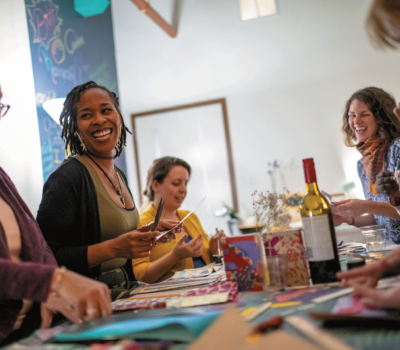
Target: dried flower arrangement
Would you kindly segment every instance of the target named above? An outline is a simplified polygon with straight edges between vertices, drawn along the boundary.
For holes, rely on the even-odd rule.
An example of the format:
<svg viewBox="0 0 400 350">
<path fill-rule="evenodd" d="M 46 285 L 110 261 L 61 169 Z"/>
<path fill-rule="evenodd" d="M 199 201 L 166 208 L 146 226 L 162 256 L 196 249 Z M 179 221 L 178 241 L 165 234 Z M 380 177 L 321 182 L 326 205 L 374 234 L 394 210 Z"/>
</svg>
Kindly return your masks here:
<svg viewBox="0 0 400 350">
<path fill-rule="evenodd" d="M 281 194 L 268 192 L 260 192 L 256 191 L 252 194 L 253 200 L 253 210 L 256 221 L 256 231 L 261 233 L 290 228 L 291 218 L 287 211 L 287 208 L 285 203 L 287 196 L 286 194 Z M 288 195 L 289 191 L 286 190 Z"/>
</svg>

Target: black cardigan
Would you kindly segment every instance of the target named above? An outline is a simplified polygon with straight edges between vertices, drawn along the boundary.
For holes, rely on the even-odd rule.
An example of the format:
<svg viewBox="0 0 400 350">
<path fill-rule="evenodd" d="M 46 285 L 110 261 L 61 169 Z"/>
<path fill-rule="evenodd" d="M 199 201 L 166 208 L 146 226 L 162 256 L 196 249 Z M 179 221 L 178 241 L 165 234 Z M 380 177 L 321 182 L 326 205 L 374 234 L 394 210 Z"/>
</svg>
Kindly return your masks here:
<svg viewBox="0 0 400 350">
<path fill-rule="evenodd" d="M 94 184 L 89 172 L 81 162 L 73 157 L 69 157 L 52 173 L 44 185 L 42 200 L 36 217 L 44 237 L 53 252 L 58 264 L 87 277 L 98 278 L 100 271 L 100 264 L 90 269 L 88 265 L 87 252 L 88 246 L 101 242 L 100 219 L 96 192 Z M 120 175 L 130 192 L 125 175 L 121 170 L 116 168 Z"/>
</svg>

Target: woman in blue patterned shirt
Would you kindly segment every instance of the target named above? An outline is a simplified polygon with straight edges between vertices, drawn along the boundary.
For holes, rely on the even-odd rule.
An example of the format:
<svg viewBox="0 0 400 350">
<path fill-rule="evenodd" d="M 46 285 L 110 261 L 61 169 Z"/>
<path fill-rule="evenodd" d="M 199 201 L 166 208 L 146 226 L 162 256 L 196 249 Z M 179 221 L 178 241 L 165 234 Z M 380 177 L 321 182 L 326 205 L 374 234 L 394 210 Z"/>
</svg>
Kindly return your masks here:
<svg viewBox="0 0 400 350">
<path fill-rule="evenodd" d="M 389 197 L 379 192 L 376 185 L 376 176 L 385 168 L 391 172 L 400 167 L 400 122 L 393 111 L 396 106 L 394 98 L 383 90 L 375 87 L 370 87 L 355 92 L 347 102 L 344 115 L 342 128 L 345 138 L 345 144 L 350 147 L 356 147 L 361 154 L 361 158 L 358 162 L 357 167 L 366 200 L 352 199 L 339 202 L 333 208 L 335 226 L 344 222 L 358 227 L 377 224 L 382 225 L 386 228 L 387 238 L 396 243 L 400 243 L 400 216 L 389 202 Z"/>
</svg>

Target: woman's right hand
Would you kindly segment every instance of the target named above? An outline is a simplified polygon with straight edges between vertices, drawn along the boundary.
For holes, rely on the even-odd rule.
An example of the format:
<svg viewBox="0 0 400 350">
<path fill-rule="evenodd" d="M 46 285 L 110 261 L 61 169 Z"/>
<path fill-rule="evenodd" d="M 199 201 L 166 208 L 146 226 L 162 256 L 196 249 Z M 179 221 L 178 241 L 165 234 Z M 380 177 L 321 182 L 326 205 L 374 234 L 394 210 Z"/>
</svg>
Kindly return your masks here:
<svg viewBox="0 0 400 350">
<path fill-rule="evenodd" d="M 345 272 L 338 272 L 336 276 L 338 279 L 343 280 L 345 286 L 352 287 L 356 285 L 363 285 L 367 287 L 375 287 L 380 279 L 388 272 L 388 266 L 386 260 L 382 259 L 376 263 L 362 266 L 362 267 L 352 269 Z"/>
<path fill-rule="evenodd" d="M 378 185 L 379 192 L 383 194 L 396 199 L 400 198 L 400 195 L 399 186 L 396 179 L 395 174 L 394 172 L 385 171 L 381 171 L 377 176 L 376 181 L 377 187 Z"/>
<path fill-rule="evenodd" d="M 120 236 L 112 240 L 111 242 L 115 257 L 119 257 L 128 259 L 132 259 L 148 257 L 150 253 L 152 246 L 152 240 L 160 233 L 156 231 L 143 232 L 135 231 L 131 231 Z"/>
<path fill-rule="evenodd" d="M 41 306 L 54 314 L 59 312 L 76 324 L 92 320 L 111 315 L 112 311 L 110 293 L 108 287 L 104 284 L 67 270 L 63 273 L 59 268 L 54 271 L 50 291 L 47 301 Z M 58 277 L 57 274 L 63 274 Z"/>
<path fill-rule="evenodd" d="M 175 246 L 172 252 L 173 256 L 179 260 L 177 261 L 183 260 L 187 258 L 197 257 L 201 256 L 203 249 L 203 238 L 201 234 L 200 234 L 189 242 L 190 243 L 185 244 L 185 241 L 188 236 L 186 232 L 178 241 Z"/>
</svg>

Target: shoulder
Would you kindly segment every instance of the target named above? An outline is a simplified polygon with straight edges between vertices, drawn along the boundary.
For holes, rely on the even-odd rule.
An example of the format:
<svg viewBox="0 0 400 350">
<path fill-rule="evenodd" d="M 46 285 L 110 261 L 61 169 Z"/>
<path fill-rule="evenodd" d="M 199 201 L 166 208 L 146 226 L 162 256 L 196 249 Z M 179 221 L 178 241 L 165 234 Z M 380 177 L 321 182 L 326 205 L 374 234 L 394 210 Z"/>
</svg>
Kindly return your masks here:
<svg viewBox="0 0 400 350">
<path fill-rule="evenodd" d="M 394 151 L 399 152 L 400 148 L 400 137 L 395 140 L 394 141 L 391 146 L 390 145 L 389 151 Z"/>
<path fill-rule="evenodd" d="M 78 184 L 82 184 L 84 183 L 83 179 L 91 176 L 85 166 L 78 160 L 73 157 L 69 157 L 60 164 L 60 165 L 49 177 L 46 182 L 44 186 L 46 188 L 53 185 L 57 185 L 58 186 L 64 184 L 74 185 L 74 187 Z"/>
</svg>

